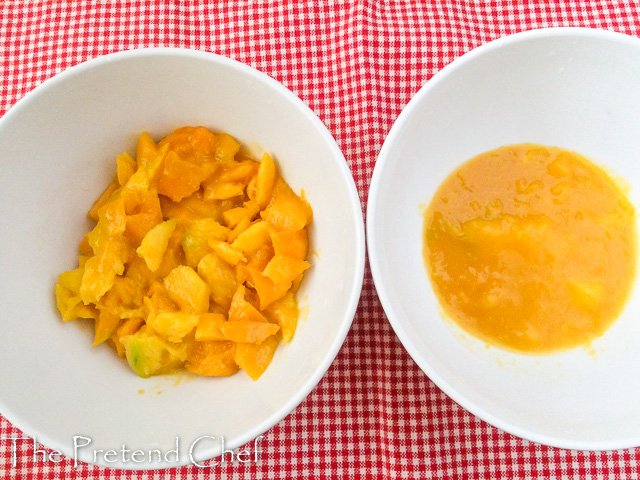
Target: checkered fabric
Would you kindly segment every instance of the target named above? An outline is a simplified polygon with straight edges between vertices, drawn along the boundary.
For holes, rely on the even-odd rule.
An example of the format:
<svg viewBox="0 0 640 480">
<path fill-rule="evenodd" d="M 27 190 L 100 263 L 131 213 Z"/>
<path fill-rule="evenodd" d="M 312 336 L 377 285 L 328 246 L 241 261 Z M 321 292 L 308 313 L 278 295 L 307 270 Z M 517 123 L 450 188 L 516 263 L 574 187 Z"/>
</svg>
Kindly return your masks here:
<svg viewBox="0 0 640 480">
<path fill-rule="evenodd" d="M 38 84 L 71 66 L 103 54 L 142 47 L 171 46 L 210 51 L 244 62 L 276 78 L 309 104 L 334 135 L 351 168 L 364 208 L 375 160 L 390 127 L 413 94 L 441 68 L 472 48 L 501 36 L 535 28 L 562 26 L 583 26 L 613 30 L 636 36 L 640 35 L 640 3 L 629 1 L 572 0 L 568 1 L 399 0 L 309 1 L 304 2 L 231 0 L 205 2 L 137 0 L 116 1 L 6 0 L 0 3 L 0 116 Z M 367 266 L 360 304 L 350 332 L 335 362 L 307 399 L 263 437 L 261 461 L 242 463 L 237 461 L 202 469 L 192 466 L 153 472 L 126 472 L 84 465 L 74 469 L 72 460 L 42 461 L 42 454 L 34 460 L 32 443 L 20 442 L 14 468 L 9 442 L 0 442 L 0 478 L 38 479 L 325 478 L 501 478 L 638 478 L 640 449 L 593 453 L 549 448 L 516 438 L 481 421 L 450 400 L 420 370 L 401 346 L 383 313 Z M 0 437 L 22 434 L 0 415 Z"/>
</svg>

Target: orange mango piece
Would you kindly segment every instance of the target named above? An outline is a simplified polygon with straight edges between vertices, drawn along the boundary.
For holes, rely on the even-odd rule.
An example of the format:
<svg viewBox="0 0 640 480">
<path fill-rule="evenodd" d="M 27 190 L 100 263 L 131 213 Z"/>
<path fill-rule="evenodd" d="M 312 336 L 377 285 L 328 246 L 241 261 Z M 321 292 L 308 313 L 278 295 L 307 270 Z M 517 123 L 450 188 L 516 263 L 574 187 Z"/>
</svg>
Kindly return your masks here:
<svg viewBox="0 0 640 480">
<path fill-rule="evenodd" d="M 116 330 L 120 324 L 120 317 L 110 312 L 101 310 L 95 320 L 95 335 L 93 345 L 94 347 L 104 342 L 110 338 Z"/>
<path fill-rule="evenodd" d="M 300 229 L 302 230 L 292 231 L 273 232 L 271 238 L 276 256 L 286 256 L 297 259 L 302 260 L 307 258 L 309 244 L 308 233 L 306 229 Z"/>
<path fill-rule="evenodd" d="M 233 248 L 226 242 L 218 240 L 211 238 L 208 243 L 209 247 L 222 259 L 229 264 L 234 266 L 238 264 L 241 260 L 246 260 L 242 253 L 238 251 Z"/>
<path fill-rule="evenodd" d="M 251 343 L 260 344 L 267 338 L 277 333 L 280 328 L 277 324 L 261 321 L 228 321 L 221 325 L 220 329 L 226 339 L 235 342 Z"/>
<path fill-rule="evenodd" d="M 229 162 L 233 161 L 235 156 L 239 152 L 240 146 L 232 136 L 228 134 L 224 133 L 218 133 L 218 142 L 215 148 L 215 159 L 220 162 Z"/>
<path fill-rule="evenodd" d="M 149 316 L 146 322 L 153 330 L 163 337 L 171 342 L 178 343 L 195 328 L 200 318 L 198 315 L 182 312 L 159 312 L 158 314 Z"/>
<path fill-rule="evenodd" d="M 270 305 L 284 296 L 291 286 L 290 284 L 276 283 L 261 272 L 254 269 L 247 268 L 246 271 L 249 276 L 248 283 L 250 283 L 256 291 L 258 295 L 260 304 L 260 311 L 265 310 Z"/>
<path fill-rule="evenodd" d="M 223 200 L 243 196 L 245 185 L 239 182 L 213 182 L 205 185 L 204 196 L 205 200 Z"/>
<path fill-rule="evenodd" d="M 299 317 L 299 309 L 295 293 L 289 290 L 282 298 L 274 302 L 267 308 L 263 312 L 268 321 L 279 325 L 282 333 L 282 342 L 287 344 L 293 337 L 296 330 Z"/>
<path fill-rule="evenodd" d="M 243 206 L 230 209 L 225 211 L 223 214 L 225 225 L 230 228 L 234 228 L 243 221 L 249 224 L 253 221 L 260 210 L 258 203 L 254 200 L 250 200 L 246 202 L 245 201 Z"/>
<path fill-rule="evenodd" d="M 89 218 L 90 218 L 96 222 L 98 221 L 98 210 L 104 205 L 108 202 L 114 193 L 119 188 L 119 184 L 117 178 L 111 182 L 99 197 L 94 203 L 92 207 L 88 213 Z"/>
<path fill-rule="evenodd" d="M 229 376 L 235 374 L 238 370 L 238 366 L 235 360 L 235 354 L 236 346 L 233 342 L 212 340 L 214 341 L 195 342 L 185 364 L 185 368 L 189 371 L 198 375 L 211 376 Z"/>
<path fill-rule="evenodd" d="M 121 338 L 125 336 L 130 335 L 136 332 L 144 325 L 145 321 L 143 318 L 130 318 L 122 321 L 120 325 L 116 330 L 112 336 L 111 339 L 119 357 L 125 357 L 125 350 L 124 346 L 121 341 Z"/>
<path fill-rule="evenodd" d="M 137 163 L 129 154 L 125 152 L 116 158 L 117 168 L 117 181 L 120 186 L 124 185 L 135 172 L 137 168 Z"/>
<path fill-rule="evenodd" d="M 309 268 L 310 264 L 306 261 L 283 255 L 275 255 L 269 262 L 264 269 L 262 273 L 269 278 L 276 284 L 284 284 L 291 285 L 291 282 L 295 279 L 307 269 Z"/>
<path fill-rule="evenodd" d="M 263 221 L 258 221 L 250 226 L 235 239 L 231 245 L 235 250 L 242 252 L 250 252 L 256 250 L 267 242 L 270 242 L 272 227 L 270 223 Z"/>
<path fill-rule="evenodd" d="M 271 199 L 277 174 L 277 169 L 275 163 L 267 153 L 264 153 L 257 174 L 255 187 L 256 189 L 256 200 L 261 210 L 267 207 Z"/>
<path fill-rule="evenodd" d="M 263 315 L 249 302 L 245 298 L 246 287 L 244 285 L 240 285 L 237 289 L 233 296 L 229 310 L 229 322 L 250 322 L 254 323 L 267 322 Z"/>
<path fill-rule="evenodd" d="M 88 259 L 84 266 L 84 271 L 79 292 L 84 304 L 96 304 L 105 293 L 113 286 L 116 275 L 121 275 L 124 270 L 124 266 L 126 259 L 126 252 L 120 240 L 113 238 L 109 238 L 105 243 L 100 252 Z"/>
<path fill-rule="evenodd" d="M 263 374 L 272 361 L 274 353 L 278 346 L 280 340 L 277 334 L 267 338 L 261 344 L 243 343 L 237 343 L 235 353 L 235 363 L 241 368 L 255 381 Z"/>
<path fill-rule="evenodd" d="M 172 270 L 163 280 L 163 285 L 166 289 L 170 299 L 180 306 L 185 312 L 198 314 L 208 312 L 209 304 L 210 287 L 191 267 L 183 265 L 179 265 Z"/>
<path fill-rule="evenodd" d="M 313 217 L 311 208 L 306 200 L 304 200 L 297 195 L 292 190 L 281 177 L 278 177 L 275 184 L 272 201 L 268 207 L 261 212 L 262 219 L 271 223 L 281 230 L 299 230 L 310 224 Z"/>
<path fill-rule="evenodd" d="M 228 322 L 225 316 L 219 313 L 205 313 L 200 316 L 196 326 L 195 337 L 195 341 L 225 340 L 225 337 L 221 330 L 221 326 Z"/>
<path fill-rule="evenodd" d="M 234 269 L 217 255 L 213 252 L 204 256 L 198 264 L 197 269 L 198 274 L 206 281 L 210 288 L 213 301 L 227 310 L 231 304 L 231 300 L 237 288 L 237 284 L 236 275 Z"/>
<path fill-rule="evenodd" d="M 176 203 L 199 190 L 201 182 L 207 178 L 209 174 L 207 170 L 187 160 L 183 160 L 176 152 L 170 151 L 166 156 L 157 177 L 157 185 L 158 193 L 167 196 Z"/>
</svg>

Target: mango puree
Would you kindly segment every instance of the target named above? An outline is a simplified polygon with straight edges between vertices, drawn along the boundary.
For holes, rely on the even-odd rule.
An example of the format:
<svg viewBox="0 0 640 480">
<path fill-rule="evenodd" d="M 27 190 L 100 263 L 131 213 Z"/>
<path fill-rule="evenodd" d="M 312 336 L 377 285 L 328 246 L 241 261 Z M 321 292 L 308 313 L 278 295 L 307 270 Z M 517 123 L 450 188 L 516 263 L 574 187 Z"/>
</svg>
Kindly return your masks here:
<svg viewBox="0 0 640 480">
<path fill-rule="evenodd" d="M 635 209 L 618 185 L 600 168 L 576 153 L 559 148 L 528 144 L 521 144 L 501 148 L 478 155 L 454 171 L 439 188 L 424 215 L 424 261 L 437 297 L 445 314 L 467 332 L 495 346 L 522 353 L 537 354 L 555 352 L 586 344 L 602 335 L 620 314 L 630 294 L 636 271 L 637 255 L 637 236 Z"/>
</svg>

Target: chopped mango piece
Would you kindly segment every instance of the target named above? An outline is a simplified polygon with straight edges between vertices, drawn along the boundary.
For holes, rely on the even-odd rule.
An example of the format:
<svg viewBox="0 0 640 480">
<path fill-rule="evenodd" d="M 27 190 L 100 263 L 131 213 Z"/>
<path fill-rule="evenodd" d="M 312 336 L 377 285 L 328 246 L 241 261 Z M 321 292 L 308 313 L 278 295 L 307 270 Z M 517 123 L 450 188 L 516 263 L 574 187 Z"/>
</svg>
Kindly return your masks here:
<svg viewBox="0 0 640 480">
<path fill-rule="evenodd" d="M 270 242 L 270 238 L 272 227 L 270 223 L 263 221 L 259 221 L 252 225 L 239 235 L 231 245 L 235 249 L 241 252 L 250 252 L 256 250 L 261 246 L 267 242 Z"/>
<path fill-rule="evenodd" d="M 139 137 L 134 158 L 126 152 L 116 157 L 116 176 L 92 206 L 87 215 L 97 223 L 81 240 L 78 268 L 61 274 L 55 287 L 56 304 L 64 321 L 93 317 L 95 328 L 94 345 L 109 344 L 141 378 L 167 373 L 182 368 L 199 375 L 226 376 L 235 374 L 241 365 L 252 379 L 257 380 L 268 366 L 279 343 L 291 340 L 296 329 L 298 313 L 295 292 L 309 264 L 306 260 L 309 246 L 306 226 L 312 222 L 312 212 L 306 200 L 292 191 L 280 175 L 273 159 L 266 152 L 259 163 L 228 134 L 211 132 L 202 127 L 182 127 L 156 143 L 147 132 Z"/>
<path fill-rule="evenodd" d="M 274 323 L 249 321 L 230 321 L 225 323 L 220 328 L 226 340 L 237 342 L 251 343 L 260 344 L 267 338 L 277 333 L 280 327 Z"/>
<path fill-rule="evenodd" d="M 222 200 L 242 196 L 244 192 L 245 186 L 243 183 L 237 182 L 214 182 L 216 183 L 211 183 L 205 186 L 204 198 L 208 200 Z"/>
<path fill-rule="evenodd" d="M 242 207 L 238 207 L 227 210 L 222 214 L 226 225 L 230 228 L 234 228 L 243 221 L 248 225 L 253 221 L 260 210 L 260 208 L 257 202 L 253 200 L 248 200 Z"/>
<path fill-rule="evenodd" d="M 136 252 L 145 262 L 149 269 L 155 272 L 159 268 L 168 245 L 169 239 L 174 231 L 176 226 L 176 220 L 167 220 L 155 226 L 146 234 Z"/>
<path fill-rule="evenodd" d="M 233 296 L 229 310 L 229 322 L 241 322 L 258 323 L 267 321 L 261 313 L 249 302 L 245 298 L 246 287 L 244 285 L 240 285 L 237 289 Z"/>
<path fill-rule="evenodd" d="M 280 340 L 277 334 L 267 338 L 261 344 L 243 343 L 236 343 L 235 360 L 237 365 L 241 368 L 255 381 L 263 374 L 272 361 L 276 349 Z"/>
<path fill-rule="evenodd" d="M 141 377 L 146 378 L 150 376 L 170 372 L 181 366 L 187 359 L 188 352 L 184 344 L 174 344 L 165 340 L 145 326 L 133 334 L 125 336 L 120 339 L 124 347 L 127 360 L 132 369 Z"/>
<path fill-rule="evenodd" d="M 289 290 L 282 298 L 276 301 L 264 310 L 264 314 L 268 321 L 275 323 L 280 326 L 282 334 L 282 339 L 283 343 L 289 342 L 294 336 L 298 321 L 299 315 L 299 309 L 295 293 Z"/>
<path fill-rule="evenodd" d="M 158 174 L 157 183 L 158 193 L 166 196 L 175 202 L 178 202 L 194 193 L 200 189 L 200 185 L 209 175 L 214 168 L 205 168 L 190 161 L 184 160 L 175 151 L 169 151 L 164 160 L 163 165 Z"/>
<path fill-rule="evenodd" d="M 307 229 L 300 229 L 302 230 L 292 231 L 272 232 L 271 238 L 274 249 L 274 253 L 278 256 L 282 255 L 301 260 L 307 259 L 309 243 Z"/>
<path fill-rule="evenodd" d="M 258 171 L 256 179 L 256 200 L 261 210 L 267 207 L 271 199 L 277 174 L 277 169 L 275 164 L 271 158 L 267 153 L 264 153 Z"/>
<path fill-rule="evenodd" d="M 147 324 L 156 332 L 163 337 L 171 342 L 178 343 L 189 333 L 195 328 L 200 318 L 198 315 L 181 312 L 161 312 L 156 315 L 150 315 L 147 320 Z"/>
<path fill-rule="evenodd" d="M 118 354 L 121 358 L 125 356 L 125 350 L 124 346 L 121 341 L 124 336 L 131 335 L 139 330 L 145 323 L 144 318 L 139 317 L 137 318 L 130 318 L 122 321 L 120 325 L 113 334 L 111 338 Z"/>
<path fill-rule="evenodd" d="M 230 245 L 226 242 L 218 240 L 211 238 L 208 243 L 212 250 L 221 258 L 231 265 L 237 265 L 241 260 L 246 260 L 242 253 L 236 250 Z"/>
<path fill-rule="evenodd" d="M 262 219 L 271 223 L 276 226 L 281 230 L 299 230 L 312 223 L 312 211 L 307 201 L 296 195 L 281 177 L 278 177 L 275 184 L 272 201 L 268 207 L 261 212 Z"/>
<path fill-rule="evenodd" d="M 236 343 L 228 341 L 215 341 L 196 342 L 185 364 L 185 368 L 189 371 L 198 375 L 211 376 L 229 376 L 235 374 L 238 370 L 238 366 L 235 360 Z"/>
<path fill-rule="evenodd" d="M 124 270 L 124 264 L 126 260 L 125 253 L 121 244 L 117 239 L 109 239 L 104 245 L 100 252 L 86 261 L 81 285 L 79 290 L 80 296 L 85 304 L 91 303 L 96 304 L 105 293 L 113 286 L 116 275 L 121 275 Z"/>
<path fill-rule="evenodd" d="M 170 298 L 180 306 L 186 312 L 199 314 L 208 311 L 210 289 L 206 282 L 190 267 L 183 265 L 179 265 L 172 270 L 163 280 L 163 285 L 166 289 Z"/>
<path fill-rule="evenodd" d="M 99 197 L 94 203 L 92 207 L 88 213 L 88 217 L 97 222 L 98 220 L 98 210 L 110 200 L 112 196 L 117 190 L 119 188 L 119 184 L 117 178 L 111 182 Z"/>
<path fill-rule="evenodd" d="M 226 163 L 233 161 L 235 156 L 239 152 L 240 146 L 232 136 L 225 133 L 218 133 L 218 142 L 215 148 L 215 159 L 221 162 Z"/>
<path fill-rule="evenodd" d="M 133 174 L 137 168 L 136 162 L 129 154 L 125 152 L 116 158 L 117 168 L 117 176 L 118 184 L 121 186 L 125 184 Z"/>
<path fill-rule="evenodd" d="M 95 335 L 93 345 L 94 347 L 104 342 L 110 338 L 116 330 L 120 324 L 120 317 L 108 311 L 100 310 L 98 315 L 95 319 Z"/>
<path fill-rule="evenodd" d="M 208 284 L 211 290 L 211 296 L 214 302 L 223 307 L 228 309 L 233 295 L 237 288 L 237 283 L 235 270 L 215 253 L 211 253 L 202 258 L 197 267 L 197 272 Z"/>
<path fill-rule="evenodd" d="M 264 310 L 271 304 L 284 296 L 291 286 L 290 284 L 282 283 L 276 283 L 268 277 L 254 269 L 247 269 L 250 279 L 249 281 L 258 294 L 260 302 L 260 310 Z"/>
<path fill-rule="evenodd" d="M 200 315 L 196 328 L 195 335 L 195 341 L 225 340 L 225 337 L 221 330 L 221 326 L 227 322 L 225 316 L 219 313 L 207 313 Z"/>
<path fill-rule="evenodd" d="M 182 245 L 186 258 L 187 264 L 192 267 L 195 268 L 203 257 L 212 251 L 209 246 L 209 240 L 219 240 L 223 241 L 227 239 L 230 233 L 229 229 L 220 224 L 212 218 L 202 218 L 190 222 L 189 226 L 186 230 L 182 241 Z"/>
<path fill-rule="evenodd" d="M 289 285 L 311 265 L 306 261 L 297 259 L 283 255 L 275 255 L 269 262 L 263 270 L 263 275 L 271 279 L 276 284 L 285 284 Z"/>
</svg>

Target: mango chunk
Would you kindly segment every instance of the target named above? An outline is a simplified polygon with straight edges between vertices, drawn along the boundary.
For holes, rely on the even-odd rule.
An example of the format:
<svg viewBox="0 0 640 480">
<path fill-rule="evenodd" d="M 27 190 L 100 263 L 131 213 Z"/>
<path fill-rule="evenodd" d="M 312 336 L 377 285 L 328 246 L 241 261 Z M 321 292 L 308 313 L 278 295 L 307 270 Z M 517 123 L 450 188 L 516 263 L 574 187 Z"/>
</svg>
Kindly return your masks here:
<svg viewBox="0 0 640 480">
<path fill-rule="evenodd" d="M 108 311 L 100 310 L 98 315 L 95 319 L 95 333 L 93 346 L 96 346 L 108 340 L 116 330 L 120 324 L 120 317 Z"/>
<path fill-rule="evenodd" d="M 296 330 L 299 317 L 299 309 L 295 293 L 290 290 L 280 299 L 272 303 L 269 307 L 264 310 L 265 317 L 271 322 L 279 325 L 282 333 L 282 342 L 287 344 L 293 337 Z"/>
<path fill-rule="evenodd" d="M 121 342 L 124 347 L 127 360 L 132 369 L 141 377 L 146 378 L 150 376 L 170 372 L 178 368 L 186 361 L 188 353 L 185 344 L 173 344 L 164 339 L 146 327 L 143 327 L 135 333 L 122 337 Z"/>
<path fill-rule="evenodd" d="M 163 337 L 171 342 L 178 343 L 195 328 L 199 320 L 199 315 L 181 312 L 161 312 L 156 315 L 150 315 L 147 320 L 147 324 L 156 332 Z"/>
<path fill-rule="evenodd" d="M 170 151 L 166 156 L 157 176 L 157 185 L 158 193 L 166 196 L 175 202 L 178 202 L 194 193 L 200 189 L 200 184 L 208 177 L 210 173 L 209 169 L 200 166 L 188 160 L 183 160 L 175 151 Z"/>
<path fill-rule="evenodd" d="M 312 222 L 313 214 L 308 202 L 296 195 L 281 177 L 278 177 L 275 184 L 272 201 L 268 207 L 261 212 L 262 219 L 271 223 L 276 226 L 281 230 L 290 230 L 295 231 L 303 228 Z"/>
<path fill-rule="evenodd" d="M 239 252 L 250 252 L 256 250 L 264 244 L 271 241 L 270 237 L 272 226 L 268 222 L 262 221 L 258 221 L 252 225 L 239 235 L 238 238 L 230 245 Z"/>
<path fill-rule="evenodd" d="M 263 275 L 271 279 L 276 284 L 285 284 L 289 285 L 302 273 L 310 266 L 309 262 L 284 255 L 275 255 L 269 262 L 263 270 Z"/>
<path fill-rule="evenodd" d="M 263 323 L 267 321 L 261 313 L 249 302 L 245 298 L 245 293 L 246 289 L 244 285 L 240 285 L 234 294 L 229 310 L 229 322 L 236 322 Z"/>
<path fill-rule="evenodd" d="M 192 267 L 195 268 L 203 257 L 208 254 L 211 250 L 208 245 L 210 240 L 216 240 L 225 241 L 230 234 L 230 230 L 211 218 L 204 218 L 191 221 L 185 232 L 182 242 L 182 246 L 186 257 L 187 264 Z"/>
<path fill-rule="evenodd" d="M 210 287 L 191 267 L 183 265 L 179 265 L 172 270 L 163 280 L 163 285 L 166 289 L 170 298 L 180 306 L 185 312 L 197 314 L 207 312 L 209 307 L 209 303 Z"/>
<path fill-rule="evenodd" d="M 221 328 L 227 321 L 224 315 L 217 313 L 207 313 L 200 315 L 196 328 L 195 335 L 195 341 L 225 340 L 225 336 L 222 332 Z"/>
<path fill-rule="evenodd" d="M 116 158 L 117 168 L 117 180 L 119 185 L 121 186 L 125 184 L 137 169 L 137 163 L 129 154 L 125 152 Z"/>
<path fill-rule="evenodd" d="M 302 230 L 292 231 L 272 232 L 271 238 L 274 249 L 275 256 L 286 256 L 301 260 L 307 259 L 309 243 L 308 234 L 306 229 L 300 229 Z"/>
<path fill-rule="evenodd" d="M 84 266 L 84 271 L 79 292 L 82 300 L 85 305 L 91 303 L 96 304 L 105 293 L 113 286 L 116 275 L 120 275 L 124 272 L 125 254 L 123 251 L 123 247 L 119 241 L 115 239 L 109 239 L 99 253 L 88 259 Z"/>
<path fill-rule="evenodd" d="M 272 361 L 276 349 L 281 340 L 277 334 L 267 338 L 261 344 L 245 343 L 236 343 L 235 360 L 237 365 L 241 368 L 255 381 L 263 374 Z"/>
<path fill-rule="evenodd" d="M 149 269 L 154 272 L 159 268 L 166 250 L 168 246 L 169 240 L 175 229 L 176 225 L 176 220 L 167 220 L 155 226 L 147 232 L 136 252 L 145 262 Z"/>
<path fill-rule="evenodd" d="M 256 201 L 261 210 L 267 207 L 271 199 L 277 174 L 277 169 L 275 164 L 271 157 L 266 153 L 264 153 L 259 167 L 256 179 Z"/>
<path fill-rule="evenodd" d="M 212 341 L 196 342 L 193 347 L 185 364 L 185 368 L 189 371 L 196 374 L 206 376 L 229 376 L 235 374 L 238 370 L 238 366 L 235 360 L 236 343 L 228 341 Z"/>
<path fill-rule="evenodd" d="M 277 324 L 261 321 L 229 321 L 220 326 L 225 339 L 236 342 L 240 342 L 260 344 L 267 338 L 277 333 L 280 328 Z"/>
<path fill-rule="evenodd" d="M 206 281 L 210 288 L 212 300 L 223 307 L 228 309 L 231 303 L 231 300 L 237 288 L 237 284 L 236 275 L 234 269 L 217 255 L 214 252 L 204 256 L 198 264 L 197 269 L 198 274 Z"/>
</svg>

